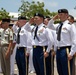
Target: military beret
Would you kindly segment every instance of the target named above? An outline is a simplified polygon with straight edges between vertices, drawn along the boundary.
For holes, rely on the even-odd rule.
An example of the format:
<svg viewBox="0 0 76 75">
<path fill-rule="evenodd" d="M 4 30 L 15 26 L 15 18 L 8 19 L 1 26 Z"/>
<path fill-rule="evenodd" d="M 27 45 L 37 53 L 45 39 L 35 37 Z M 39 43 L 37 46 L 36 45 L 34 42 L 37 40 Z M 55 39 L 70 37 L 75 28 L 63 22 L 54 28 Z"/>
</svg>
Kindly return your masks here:
<svg viewBox="0 0 76 75">
<path fill-rule="evenodd" d="M 18 20 L 26 20 L 26 17 L 22 16 L 20 16 L 19 15 Z"/>
<path fill-rule="evenodd" d="M 66 9 L 60 9 L 59 8 L 58 13 L 68 13 L 68 10 Z"/>
<path fill-rule="evenodd" d="M 2 19 L 2 22 L 10 22 L 10 19 Z"/>
<path fill-rule="evenodd" d="M 35 12 L 34 17 L 37 16 L 44 18 L 44 16 L 40 13 L 36 13 Z"/>
<path fill-rule="evenodd" d="M 13 24 L 9 24 L 9 26 L 13 26 Z"/>
</svg>

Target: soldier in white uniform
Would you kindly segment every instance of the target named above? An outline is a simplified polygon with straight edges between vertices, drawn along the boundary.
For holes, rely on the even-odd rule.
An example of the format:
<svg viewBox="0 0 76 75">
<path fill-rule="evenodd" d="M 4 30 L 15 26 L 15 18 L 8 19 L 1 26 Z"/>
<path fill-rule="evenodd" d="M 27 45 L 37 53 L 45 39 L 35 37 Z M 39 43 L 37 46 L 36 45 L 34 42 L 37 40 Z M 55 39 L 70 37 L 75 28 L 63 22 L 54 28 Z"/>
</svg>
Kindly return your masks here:
<svg viewBox="0 0 76 75">
<path fill-rule="evenodd" d="M 25 25 L 25 29 L 31 32 L 32 32 L 32 38 L 33 52 L 33 62 L 35 70 L 37 75 L 48 75 L 48 69 L 47 71 L 45 64 L 46 66 L 45 62 L 45 58 L 47 58 L 49 54 L 51 47 L 52 49 L 53 42 L 53 38 L 52 34 L 49 30 L 48 27 L 47 29 L 43 23 L 44 17 L 42 14 L 38 13 L 37 12 L 34 16 L 34 18 L 33 18 Z M 30 25 L 32 24 L 30 23 L 33 23 L 34 22 L 36 24 L 34 28 L 32 30 Z"/>
<path fill-rule="evenodd" d="M 28 65 L 27 67 L 28 63 L 28 59 L 29 53 L 32 48 L 31 40 L 30 37 L 31 39 L 29 32 L 27 32 L 24 28 L 24 26 L 27 21 L 26 22 L 26 17 L 20 16 L 18 18 L 18 26 L 19 26 L 17 31 L 16 38 L 16 43 L 17 47 L 16 54 L 16 61 L 19 73 L 19 75 L 27 75 L 28 73 Z M 15 28 L 16 28 L 16 27 L 15 26 Z"/>
<path fill-rule="evenodd" d="M 72 75 L 76 75 L 76 64 L 75 66 L 76 60 L 76 53 L 75 53 L 73 61 L 73 64 Z M 71 15 L 69 15 L 68 19 L 70 24 L 73 25 L 74 25 L 74 17 Z"/>
<path fill-rule="evenodd" d="M 58 11 L 58 15 L 54 17 L 52 17 L 54 18 L 50 20 L 48 26 L 49 28 L 56 29 L 57 38 L 56 43 L 55 47 L 56 46 L 57 47 L 56 56 L 57 67 L 58 73 L 60 75 L 72 75 L 72 69 L 73 55 L 75 54 L 76 50 L 76 30 L 75 32 L 76 29 L 74 25 L 70 25 L 68 19 L 68 14 L 69 14 L 67 9 L 59 9 Z M 56 19 L 60 19 L 61 23 L 59 23 L 55 25 L 54 26 L 54 22 Z"/>
<path fill-rule="evenodd" d="M 13 33 L 11 29 L 9 27 L 10 19 L 2 19 L 2 28 L 4 29 L 1 36 L 1 64 L 3 75 L 10 75 L 10 58 L 12 46 L 13 40 Z"/>
<path fill-rule="evenodd" d="M 1 28 L 1 23 L 0 25 L 0 46 L 1 44 L 1 38 L 3 30 L 3 28 Z M 1 45 L 0 48 L 0 72 L 2 72 L 1 65 Z"/>
</svg>

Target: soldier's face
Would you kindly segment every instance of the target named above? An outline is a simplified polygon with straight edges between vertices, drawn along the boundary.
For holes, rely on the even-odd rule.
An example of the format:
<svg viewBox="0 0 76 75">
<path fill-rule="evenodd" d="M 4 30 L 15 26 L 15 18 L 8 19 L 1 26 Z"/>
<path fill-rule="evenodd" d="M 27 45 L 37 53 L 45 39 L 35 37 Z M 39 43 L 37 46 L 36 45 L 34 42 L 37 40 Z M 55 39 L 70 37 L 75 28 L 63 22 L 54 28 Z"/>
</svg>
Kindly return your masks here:
<svg viewBox="0 0 76 75">
<path fill-rule="evenodd" d="M 8 25 L 9 27 L 9 23 L 5 22 L 3 23 L 2 24 L 2 28 L 5 28 L 3 29 L 7 28 Z"/>
<path fill-rule="evenodd" d="M 34 19 L 34 23 L 38 25 L 42 22 L 43 22 L 43 18 L 39 17 L 40 16 L 35 16 Z"/>
<path fill-rule="evenodd" d="M 67 13 L 58 13 L 58 16 L 61 21 L 65 21 L 67 19 L 68 15 Z"/>
</svg>

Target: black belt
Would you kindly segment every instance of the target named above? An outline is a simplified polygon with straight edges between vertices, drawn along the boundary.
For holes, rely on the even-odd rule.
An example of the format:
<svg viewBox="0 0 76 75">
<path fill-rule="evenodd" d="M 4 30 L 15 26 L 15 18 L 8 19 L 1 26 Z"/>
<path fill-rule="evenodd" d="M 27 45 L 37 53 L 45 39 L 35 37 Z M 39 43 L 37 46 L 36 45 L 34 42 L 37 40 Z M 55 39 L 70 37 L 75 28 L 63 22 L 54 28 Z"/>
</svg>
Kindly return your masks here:
<svg viewBox="0 0 76 75">
<path fill-rule="evenodd" d="M 62 47 L 57 47 L 58 50 L 66 48 L 69 48 L 70 50 L 71 46 L 64 46 Z"/>
<path fill-rule="evenodd" d="M 16 47 L 19 49 L 23 49 L 27 47 L 25 47 Z"/>
</svg>

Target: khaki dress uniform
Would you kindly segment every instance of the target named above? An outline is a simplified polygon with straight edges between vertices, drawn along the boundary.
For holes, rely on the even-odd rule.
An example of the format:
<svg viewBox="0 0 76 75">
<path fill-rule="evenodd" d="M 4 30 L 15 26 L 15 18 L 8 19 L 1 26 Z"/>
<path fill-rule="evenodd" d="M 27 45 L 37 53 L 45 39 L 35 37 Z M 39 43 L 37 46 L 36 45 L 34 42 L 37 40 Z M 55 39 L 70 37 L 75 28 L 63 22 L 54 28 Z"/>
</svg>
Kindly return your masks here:
<svg viewBox="0 0 76 75">
<path fill-rule="evenodd" d="M 6 59 L 5 57 L 7 49 L 8 49 L 10 39 L 11 40 L 13 40 L 13 33 L 11 29 L 7 28 L 6 30 L 3 30 L 1 37 L 1 63 L 2 71 L 4 75 L 10 75 L 10 58 Z"/>
</svg>

